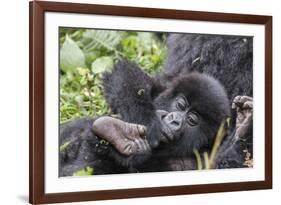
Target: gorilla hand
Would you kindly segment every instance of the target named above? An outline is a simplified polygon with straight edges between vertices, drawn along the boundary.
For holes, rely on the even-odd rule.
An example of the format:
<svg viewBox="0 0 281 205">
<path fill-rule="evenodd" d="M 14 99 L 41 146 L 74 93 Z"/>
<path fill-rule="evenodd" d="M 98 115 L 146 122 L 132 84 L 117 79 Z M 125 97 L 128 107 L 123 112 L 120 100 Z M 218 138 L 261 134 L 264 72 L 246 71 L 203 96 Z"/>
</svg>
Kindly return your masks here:
<svg viewBox="0 0 281 205">
<path fill-rule="evenodd" d="M 245 137 L 252 125 L 253 111 L 253 99 L 252 97 L 244 96 L 236 96 L 233 101 L 232 106 L 233 109 L 236 109 L 237 114 L 236 123 L 236 136 L 240 136 L 238 137 L 241 138 Z"/>
<path fill-rule="evenodd" d="M 111 144 L 122 154 L 128 156 L 134 154 L 141 154 L 150 151 L 150 147 L 146 138 L 146 127 L 142 125 L 128 123 L 118 119 L 106 116 L 103 116 L 94 121 L 93 126 L 93 130 L 96 135 L 103 139 L 107 140 Z"/>
</svg>

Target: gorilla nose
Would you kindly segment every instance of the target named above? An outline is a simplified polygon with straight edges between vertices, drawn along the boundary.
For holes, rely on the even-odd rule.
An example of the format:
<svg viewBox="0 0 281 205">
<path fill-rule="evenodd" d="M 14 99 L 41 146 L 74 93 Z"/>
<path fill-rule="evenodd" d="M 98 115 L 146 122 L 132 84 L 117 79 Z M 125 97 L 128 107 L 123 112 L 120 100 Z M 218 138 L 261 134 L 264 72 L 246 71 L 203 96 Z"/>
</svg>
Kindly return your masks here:
<svg viewBox="0 0 281 205">
<path fill-rule="evenodd" d="M 169 112 L 162 110 L 157 110 L 156 113 L 160 121 L 163 121 L 166 126 L 170 129 L 172 133 L 177 132 L 181 129 L 184 122 L 184 114 L 183 114 L 180 112 Z"/>
<path fill-rule="evenodd" d="M 169 127 L 174 131 L 179 131 L 181 129 L 183 122 L 183 116 L 178 112 L 172 112 L 170 113 L 166 116 L 164 120 L 165 120 Z"/>
</svg>

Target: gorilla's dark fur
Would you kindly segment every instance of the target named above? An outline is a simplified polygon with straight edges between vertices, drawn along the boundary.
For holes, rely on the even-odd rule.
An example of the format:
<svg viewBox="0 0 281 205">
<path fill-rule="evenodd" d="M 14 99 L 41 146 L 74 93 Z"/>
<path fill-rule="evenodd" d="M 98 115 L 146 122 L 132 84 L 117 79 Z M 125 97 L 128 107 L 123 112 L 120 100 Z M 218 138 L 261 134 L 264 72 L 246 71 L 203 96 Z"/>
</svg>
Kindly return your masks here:
<svg viewBox="0 0 281 205">
<path fill-rule="evenodd" d="M 227 97 L 232 100 L 236 95 L 247 95 L 252 96 L 252 38 L 228 36 L 219 36 L 184 34 L 171 34 L 168 38 L 168 53 L 163 72 L 152 78 L 139 69 L 136 65 L 126 61 L 121 61 L 116 64 L 112 72 L 104 75 L 103 84 L 105 97 L 113 113 L 120 114 L 123 121 L 147 126 L 147 139 L 152 149 L 151 152 L 136 154 L 126 157 L 116 151 L 113 146 L 107 144 L 94 135 L 91 129 L 94 119 L 86 118 L 73 121 L 61 127 L 60 136 L 60 146 L 71 138 L 71 142 L 60 154 L 60 176 L 66 176 L 83 167 L 88 166 L 94 167 L 95 174 L 135 172 L 197 169 L 197 165 L 192 152 L 194 148 L 200 151 L 210 151 L 216 133 L 221 122 L 230 116 L 230 102 Z M 183 95 L 188 101 L 188 106 L 195 110 L 199 116 L 200 122 L 197 126 L 190 126 L 186 123 L 178 134 L 168 142 L 163 143 L 163 134 L 161 128 L 161 121 L 156 114 L 156 110 L 163 110 L 169 113 L 175 111 L 174 102 L 178 95 Z M 221 168 L 228 167 L 243 167 L 242 151 L 245 147 L 238 143 L 229 151 L 227 156 L 220 156 L 217 167 Z M 220 83 L 216 79 L 224 85 L 226 92 Z M 234 137 L 230 133 L 228 138 Z M 227 141 L 224 146 L 228 145 Z M 233 128 L 234 132 L 235 122 Z"/>
<path fill-rule="evenodd" d="M 228 94 L 230 100 L 231 102 L 236 95 L 243 95 L 252 96 L 253 62 L 253 37 L 247 37 L 229 36 L 209 35 L 185 34 L 173 34 L 169 36 L 167 41 L 168 49 L 167 59 L 164 66 L 165 67 L 164 76 L 161 76 L 161 82 L 166 83 L 170 81 L 176 76 L 192 71 L 196 71 L 208 74 L 219 80 L 224 86 Z"/>
</svg>

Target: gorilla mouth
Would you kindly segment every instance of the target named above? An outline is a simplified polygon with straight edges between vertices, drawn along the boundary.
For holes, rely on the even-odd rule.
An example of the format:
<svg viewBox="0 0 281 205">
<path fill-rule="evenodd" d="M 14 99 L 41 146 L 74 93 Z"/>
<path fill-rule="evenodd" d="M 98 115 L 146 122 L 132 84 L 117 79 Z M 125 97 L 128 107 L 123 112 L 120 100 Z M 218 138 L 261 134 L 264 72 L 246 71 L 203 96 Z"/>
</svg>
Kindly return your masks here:
<svg viewBox="0 0 281 205">
<path fill-rule="evenodd" d="M 171 132 L 167 132 L 161 129 L 161 135 L 160 140 L 163 142 L 168 143 L 168 142 L 173 140 L 173 136 L 169 133 Z"/>
<path fill-rule="evenodd" d="M 166 125 L 164 121 L 161 121 L 161 130 L 160 128 L 161 135 L 160 140 L 163 142 L 168 143 L 169 141 L 173 141 L 175 138 L 173 132 L 171 130 L 168 126 L 169 125 Z"/>
<path fill-rule="evenodd" d="M 161 142 L 168 143 L 169 141 L 173 141 L 174 139 L 174 137 L 172 131 L 169 127 L 165 122 L 164 120 L 163 120 L 166 115 L 166 111 L 158 110 L 156 113 L 160 122 L 161 126 L 160 133 L 161 134 L 160 139 Z"/>
<path fill-rule="evenodd" d="M 164 119 L 167 116 L 168 112 L 163 110 L 157 110 L 156 113 L 157 116 L 161 126 L 160 131 L 161 136 L 160 137 L 160 141 L 166 143 L 171 142 L 169 141 L 174 141 L 175 137 L 175 133 L 173 131 L 169 126 Z"/>
</svg>

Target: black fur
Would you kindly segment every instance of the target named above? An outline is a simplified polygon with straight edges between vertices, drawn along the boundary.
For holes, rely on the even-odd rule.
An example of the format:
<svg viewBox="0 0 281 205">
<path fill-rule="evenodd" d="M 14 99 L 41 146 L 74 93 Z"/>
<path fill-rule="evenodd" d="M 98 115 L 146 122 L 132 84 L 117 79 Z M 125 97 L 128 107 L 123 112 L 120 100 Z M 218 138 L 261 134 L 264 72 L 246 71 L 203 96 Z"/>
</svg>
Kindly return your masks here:
<svg viewBox="0 0 281 205">
<path fill-rule="evenodd" d="M 167 58 L 164 65 L 165 69 L 164 73 L 160 78 L 163 84 L 171 82 L 171 79 L 175 77 L 192 71 L 196 71 L 208 74 L 219 80 L 224 86 L 231 102 L 236 95 L 243 95 L 252 96 L 252 83 L 253 75 L 252 77 L 253 63 L 253 37 L 208 35 L 188 34 L 170 34 L 167 41 L 168 49 Z"/>
<path fill-rule="evenodd" d="M 60 137 L 59 142 L 61 149 L 65 143 L 69 143 L 64 149 L 60 150 L 59 159 L 59 176 L 71 176 L 75 172 L 82 169 L 87 166 L 93 168 L 95 174 L 106 174 L 121 173 L 127 170 L 114 161 L 109 157 L 110 153 L 115 149 L 110 146 L 106 144 L 93 134 L 92 129 L 92 125 L 95 119 L 91 118 L 81 118 L 61 125 L 60 130 Z M 115 155 L 118 155 L 117 151 Z"/>
</svg>

